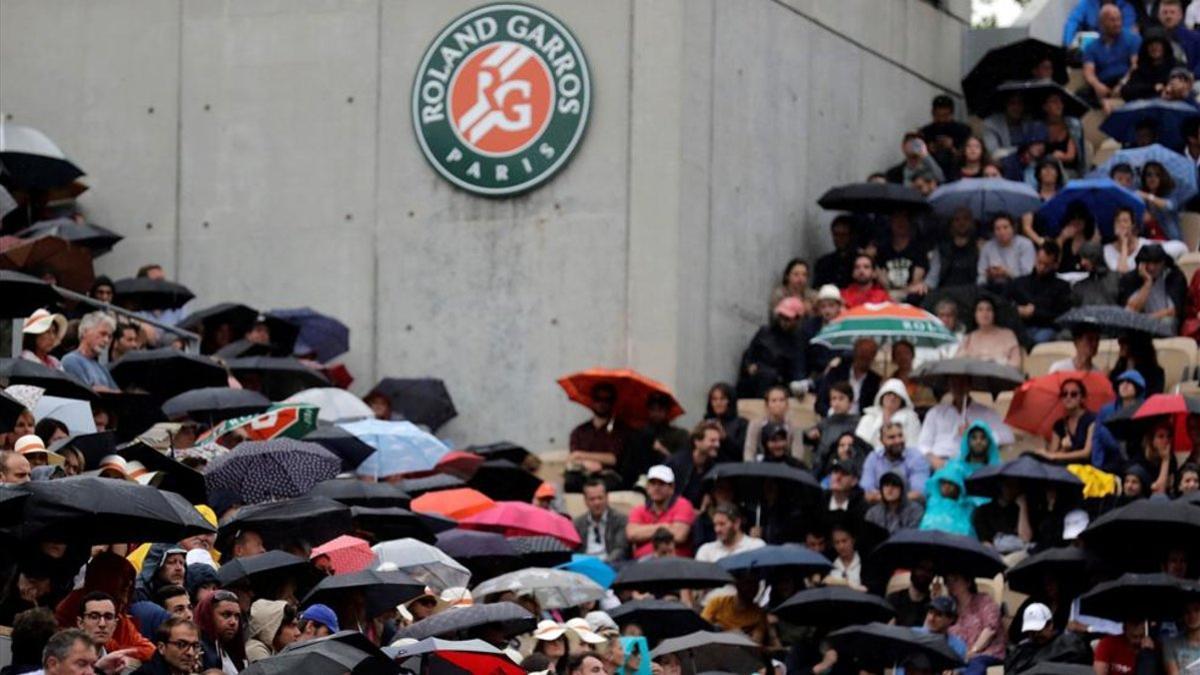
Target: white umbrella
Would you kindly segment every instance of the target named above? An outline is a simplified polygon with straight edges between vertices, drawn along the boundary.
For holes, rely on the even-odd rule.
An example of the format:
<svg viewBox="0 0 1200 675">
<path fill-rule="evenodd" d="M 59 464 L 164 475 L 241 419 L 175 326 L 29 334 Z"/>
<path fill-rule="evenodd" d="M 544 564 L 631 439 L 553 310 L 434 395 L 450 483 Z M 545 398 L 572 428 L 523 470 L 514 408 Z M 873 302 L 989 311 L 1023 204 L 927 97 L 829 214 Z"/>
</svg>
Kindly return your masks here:
<svg viewBox="0 0 1200 675">
<path fill-rule="evenodd" d="M 439 591 L 453 587 L 467 587 L 471 574 L 469 570 L 439 549 L 433 546 L 412 538 L 405 538 L 379 543 L 372 547 L 378 564 L 390 563 L 420 582 Z"/>
<path fill-rule="evenodd" d="M 53 418 L 67 425 L 70 434 L 74 435 L 97 432 L 90 403 L 86 401 L 43 395 L 38 401 L 33 411 L 35 419 L 39 421 L 45 418 Z"/>
<path fill-rule="evenodd" d="M 0 118 L 0 161 L 18 185 L 34 188 L 47 189 L 68 185 L 84 174 L 46 134 L 31 127 L 4 123 Z"/>
<path fill-rule="evenodd" d="M 319 407 L 318 420 L 325 422 L 336 422 L 354 420 L 373 417 L 374 413 L 370 407 L 360 399 L 347 391 L 336 387 L 318 387 L 301 391 L 287 398 L 284 402 L 291 403 L 307 403 Z"/>
<path fill-rule="evenodd" d="M 588 602 L 597 601 L 605 597 L 606 591 L 593 580 L 579 573 L 547 568 L 526 568 L 514 572 L 497 576 L 482 583 L 472 590 L 473 597 L 481 600 L 487 595 L 506 592 L 532 593 L 543 609 L 558 609 L 578 606 Z"/>
</svg>

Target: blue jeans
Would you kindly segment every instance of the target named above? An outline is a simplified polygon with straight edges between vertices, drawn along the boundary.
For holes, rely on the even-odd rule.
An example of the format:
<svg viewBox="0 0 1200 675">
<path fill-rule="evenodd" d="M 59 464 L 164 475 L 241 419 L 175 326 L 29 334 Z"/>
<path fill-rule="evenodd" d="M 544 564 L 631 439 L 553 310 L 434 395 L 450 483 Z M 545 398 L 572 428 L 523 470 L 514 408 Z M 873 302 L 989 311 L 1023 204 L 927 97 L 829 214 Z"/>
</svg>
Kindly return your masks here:
<svg viewBox="0 0 1200 675">
<path fill-rule="evenodd" d="M 1026 327 L 1025 332 L 1027 337 L 1030 342 L 1036 345 L 1041 343 L 1053 341 L 1057 334 L 1057 329 L 1046 327 Z"/>
<path fill-rule="evenodd" d="M 961 671 L 962 675 L 985 675 L 988 668 L 995 665 L 1002 665 L 1003 661 L 995 657 L 988 655 L 980 655 L 970 659 L 963 670 Z"/>
</svg>

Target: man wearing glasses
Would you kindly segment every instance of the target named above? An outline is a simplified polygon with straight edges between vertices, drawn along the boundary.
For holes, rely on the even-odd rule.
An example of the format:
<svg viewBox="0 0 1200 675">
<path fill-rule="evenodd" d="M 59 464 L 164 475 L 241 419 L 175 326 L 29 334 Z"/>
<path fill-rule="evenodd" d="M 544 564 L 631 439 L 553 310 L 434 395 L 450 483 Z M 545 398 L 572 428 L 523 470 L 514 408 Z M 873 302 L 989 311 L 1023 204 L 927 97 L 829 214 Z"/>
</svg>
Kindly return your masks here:
<svg viewBox="0 0 1200 675">
<path fill-rule="evenodd" d="M 96 646 L 100 656 L 104 656 L 105 652 L 104 646 L 112 640 L 117 626 L 118 617 L 115 601 L 112 596 L 106 593 L 97 591 L 90 593 L 83 598 L 79 606 L 78 628 L 86 632 Z"/>
<path fill-rule="evenodd" d="M 582 488 L 587 512 L 574 520 L 574 526 L 582 541 L 581 552 L 608 562 L 623 560 L 627 558 L 628 541 L 625 532 L 628 518 L 610 508 L 608 500 L 608 491 L 604 480 L 597 477 L 588 480 Z"/>
<path fill-rule="evenodd" d="M 201 652 L 198 629 L 192 621 L 179 617 L 171 617 L 160 625 L 156 632 L 156 652 L 154 657 L 135 671 L 133 675 L 187 675 L 195 672 L 199 669 Z"/>
</svg>

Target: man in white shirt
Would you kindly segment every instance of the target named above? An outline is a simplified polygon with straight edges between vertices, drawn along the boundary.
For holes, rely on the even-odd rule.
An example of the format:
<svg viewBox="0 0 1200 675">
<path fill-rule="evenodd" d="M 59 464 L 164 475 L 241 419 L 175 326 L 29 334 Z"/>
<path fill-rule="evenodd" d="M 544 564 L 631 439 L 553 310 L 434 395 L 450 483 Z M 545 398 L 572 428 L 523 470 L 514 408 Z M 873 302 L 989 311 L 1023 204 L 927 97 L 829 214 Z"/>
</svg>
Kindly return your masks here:
<svg viewBox="0 0 1200 675">
<path fill-rule="evenodd" d="M 951 402 L 938 404 L 929 410 L 923 423 L 917 446 L 935 470 L 939 469 L 949 461 L 960 454 L 963 432 L 970 423 L 977 420 L 986 422 L 993 432 L 999 445 L 1014 443 L 1013 432 L 993 409 L 974 401 L 970 396 L 970 380 L 966 377 L 956 376 L 950 378 Z"/>
<path fill-rule="evenodd" d="M 1098 351 L 1100 336 L 1097 330 L 1091 328 L 1073 329 L 1073 337 L 1076 353 L 1074 357 L 1069 357 L 1053 362 L 1049 369 L 1050 373 L 1069 371 L 1089 372 L 1099 370 L 1094 364 L 1093 360 Z"/>
<path fill-rule="evenodd" d="M 742 520 L 737 507 L 731 504 L 722 504 L 715 509 L 712 518 L 716 539 L 701 546 L 694 557 L 698 561 L 714 563 L 731 555 L 763 547 L 766 543 L 761 539 L 744 534 L 741 528 Z"/>
</svg>

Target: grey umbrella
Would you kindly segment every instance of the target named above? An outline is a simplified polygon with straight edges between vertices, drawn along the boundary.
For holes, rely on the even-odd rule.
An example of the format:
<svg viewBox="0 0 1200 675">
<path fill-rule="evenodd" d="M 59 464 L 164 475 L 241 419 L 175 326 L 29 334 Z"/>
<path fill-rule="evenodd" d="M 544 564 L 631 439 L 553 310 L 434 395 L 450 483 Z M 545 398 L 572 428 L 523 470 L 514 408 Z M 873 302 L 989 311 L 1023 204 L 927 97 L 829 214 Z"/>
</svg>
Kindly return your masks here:
<svg viewBox="0 0 1200 675">
<path fill-rule="evenodd" d="M 514 572 L 497 576 L 478 585 L 472 591 L 474 596 L 482 599 L 491 594 L 507 592 L 531 592 L 544 609 L 558 609 L 577 606 L 585 603 L 599 600 L 605 596 L 604 589 L 584 575 L 569 571 L 544 568 L 526 568 Z"/>
<path fill-rule="evenodd" d="M 510 602 L 500 602 L 484 605 L 475 605 L 447 610 L 418 621 L 397 632 L 396 638 L 410 638 L 418 640 L 465 631 L 482 626 L 493 624 L 500 626 L 507 635 L 513 636 L 532 630 L 536 624 L 536 618 L 529 612 L 517 604 Z"/>
<path fill-rule="evenodd" d="M 757 672 L 762 665 L 762 658 L 759 654 L 759 645 L 741 632 L 724 632 L 699 631 L 680 637 L 664 639 L 651 652 L 651 658 L 656 658 L 668 654 L 678 654 L 685 667 L 690 663 L 691 672 L 699 672 L 725 669 L 731 672 Z"/>
<path fill-rule="evenodd" d="M 1158 337 L 1169 337 L 1173 335 L 1169 327 L 1162 322 L 1146 315 L 1133 312 L 1118 306 L 1086 306 L 1073 309 L 1058 317 L 1056 324 L 1062 327 L 1073 328 L 1092 328 L 1107 333 L 1113 333 L 1124 330 L 1142 332 Z"/>
<path fill-rule="evenodd" d="M 915 374 L 916 380 L 934 389 L 940 390 L 949 389 L 951 378 L 958 376 L 969 378 L 969 390 L 983 390 L 993 394 L 1014 389 L 1024 381 L 1024 375 L 1018 370 L 1010 366 L 973 358 L 960 357 L 930 362 L 922 365 Z"/>
</svg>

